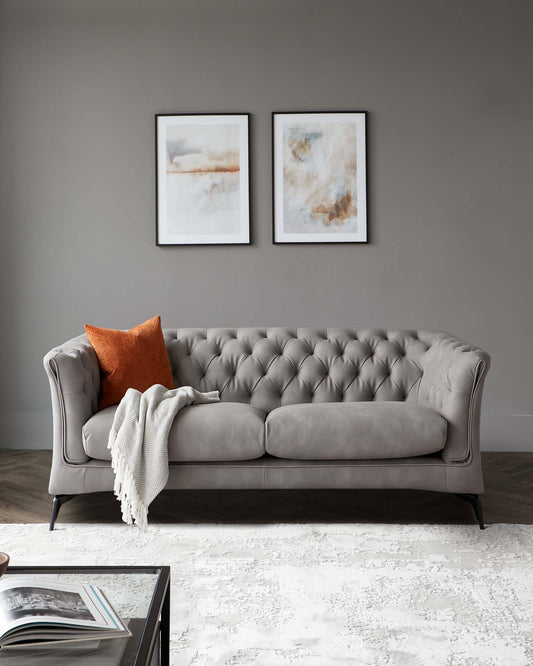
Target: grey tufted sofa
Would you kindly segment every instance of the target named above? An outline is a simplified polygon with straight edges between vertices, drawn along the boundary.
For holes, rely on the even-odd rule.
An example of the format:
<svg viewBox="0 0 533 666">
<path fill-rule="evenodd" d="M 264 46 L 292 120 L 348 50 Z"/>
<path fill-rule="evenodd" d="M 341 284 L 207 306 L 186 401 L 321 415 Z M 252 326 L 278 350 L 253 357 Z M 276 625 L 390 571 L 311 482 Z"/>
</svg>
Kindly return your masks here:
<svg viewBox="0 0 533 666">
<path fill-rule="evenodd" d="M 485 352 L 446 333 L 365 329 L 214 328 L 210 329 L 165 329 L 164 335 L 176 385 L 190 385 L 202 391 L 219 390 L 221 403 L 191 406 L 179 413 L 169 435 L 170 489 L 407 488 L 456 493 L 473 504 L 479 523 L 483 527 L 479 495 L 483 490 L 479 448 L 479 428 L 482 385 L 491 360 Z M 100 385 L 99 364 L 85 334 L 50 351 L 43 359 L 51 390 L 54 429 L 53 458 L 49 489 L 54 496 L 51 530 L 62 502 L 78 494 L 113 490 L 113 476 L 106 442 L 116 406 L 96 412 Z"/>
</svg>

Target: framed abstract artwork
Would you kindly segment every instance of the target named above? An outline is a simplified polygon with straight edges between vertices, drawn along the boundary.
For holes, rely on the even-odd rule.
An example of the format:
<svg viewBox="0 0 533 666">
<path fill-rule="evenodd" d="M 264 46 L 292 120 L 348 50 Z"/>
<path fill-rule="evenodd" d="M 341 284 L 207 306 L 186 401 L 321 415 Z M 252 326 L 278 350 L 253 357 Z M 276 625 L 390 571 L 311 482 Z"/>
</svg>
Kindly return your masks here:
<svg viewBox="0 0 533 666">
<path fill-rule="evenodd" d="M 249 183 L 249 114 L 157 114 L 155 118 L 156 124 L 156 245 L 185 245 L 250 244 Z"/>
<path fill-rule="evenodd" d="M 366 112 L 340 112 L 292 113 L 272 113 L 273 167 L 273 243 L 368 243 L 367 222 L 366 141 Z"/>
</svg>

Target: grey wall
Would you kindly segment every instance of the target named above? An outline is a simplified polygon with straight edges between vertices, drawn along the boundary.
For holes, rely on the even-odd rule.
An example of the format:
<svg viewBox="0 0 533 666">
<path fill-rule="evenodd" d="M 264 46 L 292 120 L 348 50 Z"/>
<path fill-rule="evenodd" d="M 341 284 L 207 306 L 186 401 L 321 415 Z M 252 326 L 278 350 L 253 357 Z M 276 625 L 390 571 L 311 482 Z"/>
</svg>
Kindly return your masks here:
<svg viewBox="0 0 533 666">
<path fill-rule="evenodd" d="M 483 444 L 486 449 L 533 450 L 532 262 L 533 48 L 533 4 L 528 0 L 173 0 L 0 0 L 0 99 L 1 313 L 1 447 L 48 447 L 50 443 L 49 393 L 40 359 L 49 348 L 81 332 L 84 322 L 110 327 L 130 327 L 158 313 L 166 326 L 257 325 L 316 325 L 446 329 L 485 348 L 494 357 L 484 401 Z M 253 247 L 159 248 L 154 247 L 154 116 L 155 112 L 252 112 Z M 370 245 L 322 246 L 272 246 L 271 241 L 271 110 L 352 110 L 368 110 Z"/>
</svg>

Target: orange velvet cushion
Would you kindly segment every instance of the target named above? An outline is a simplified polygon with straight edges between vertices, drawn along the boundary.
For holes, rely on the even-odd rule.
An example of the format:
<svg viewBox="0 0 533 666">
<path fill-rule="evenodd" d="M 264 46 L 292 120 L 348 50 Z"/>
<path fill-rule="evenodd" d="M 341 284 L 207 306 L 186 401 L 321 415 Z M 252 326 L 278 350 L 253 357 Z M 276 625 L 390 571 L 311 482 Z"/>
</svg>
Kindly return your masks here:
<svg viewBox="0 0 533 666">
<path fill-rule="evenodd" d="M 127 331 L 108 329 L 87 325 L 85 329 L 90 342 L 96 352 L 102 373 L 102 393 L 98 408 L 100 410 L 108 406 L 119 403 L 129 387 L 143 392 L 155 384 L 161 384 L 170 390 L 175 388 L 170 365 L 162 332 L 160 318 L 157 316 Z"/>
</svg>

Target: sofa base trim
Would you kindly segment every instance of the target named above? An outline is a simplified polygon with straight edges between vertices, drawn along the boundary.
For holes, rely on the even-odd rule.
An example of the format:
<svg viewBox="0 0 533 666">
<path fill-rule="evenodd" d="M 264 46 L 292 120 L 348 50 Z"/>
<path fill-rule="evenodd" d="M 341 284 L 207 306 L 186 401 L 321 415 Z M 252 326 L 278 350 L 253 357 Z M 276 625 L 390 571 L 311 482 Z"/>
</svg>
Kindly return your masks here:
<svg viewBox="0 0 533 666">
<path fill-rule="evenodd" d="M 479 459 L 470 460 L 468 464 L 448 464 L 436 457 L 424 457 L 399 460 L 359 461 L 324 461 L 320 462 L 285 460 L 265 457 L 256 460 L 226 463 L 190 463 L 170 464 L 166 489 L 186 490 L 257 489 L 406 489 L 468 494 L 478 494 L 484 491 Z M 109 462 L 93 460 L 83 465 L 62 465 L 61 474 L 54 474 L 49 489 L 50 495 L 79 494 L 114 490 L 114 474 Z"/>
</svg>

